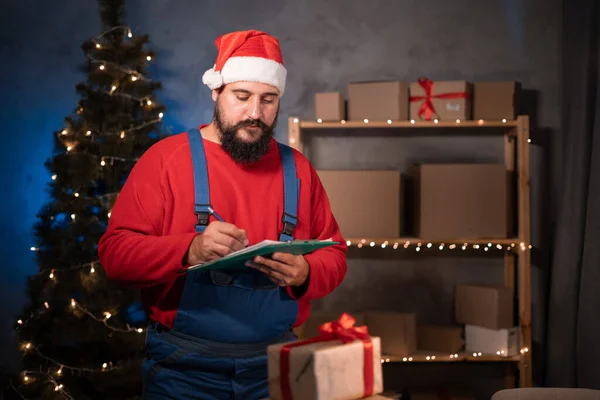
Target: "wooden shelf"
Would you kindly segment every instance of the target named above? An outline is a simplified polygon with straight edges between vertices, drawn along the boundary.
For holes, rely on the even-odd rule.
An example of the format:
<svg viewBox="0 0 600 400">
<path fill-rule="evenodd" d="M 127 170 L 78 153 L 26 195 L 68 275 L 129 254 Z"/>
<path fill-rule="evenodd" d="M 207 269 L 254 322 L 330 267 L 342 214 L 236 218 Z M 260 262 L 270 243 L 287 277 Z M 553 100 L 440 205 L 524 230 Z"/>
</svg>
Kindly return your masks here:
<svg viewBox="0 0 600 400">
<path fill-rule="evenodd" d="M 363 249 L 379 247 L 381 252 L 391 249 L 432 252 L 441 250 L 451 252 L 462 251 L 466 242 L 469 250 L 484 251 L 495 254 L 504 254 L 504 286 L 514 290 L 517 297 L 519 329 L 519 342 L 524 349 L 516 356 L 506 357 L 494 354 L 475 355 L 466 353 L 459 353 L 455 355 L 418 352 L 410 357 L 396 356 L 384 356 L 381 362 L 504 362 L 515 363 L 516 368 L 509 364 L 506 381 L 509 386 L 514 384 L 515 373 L 518 369 L 520 387 L 532 387 L 531 320 L 531 250 L 531 215 L 530 192 L 530 124 L 528 115 L 521 115 L 513 120 L 408 121 L 317 121 L 313 120 L 305 121 L 295 117 L 288 117 L 288 144 L 299 152 L 304 153 L 303 136 L 309 137 L 314 134 L 324 135 L 338 131 L 345 135 L 347 131 L 356 130 L 364 134 L 369 129 L 386 129 L 385 135 L 407 136 L 412 134 L 442 136 L 463 135 L 503 135 L 504 143 L 504 162 L 507 170 L 515 173 L 517 187 L 515 195 L 517 206 L 516 228 L 519 237 L 513 238 L 488 239 L 484 238 L 471 240 L 456 238 L 445 240 L 433 240 L 425 238 L 406 237 L 392 238 L 345 238 L 351 249 L 359 248 Z M 402 131 L 386 130 L 388 128 L 409 128 Z M 384 132 L 376 132 L 382 136 Z"/>
<path fill-rule="evenodd" d="M 508 356 L 495 355 L 491 354 L 471 353 L 466 353 L 450 354 L 434 352 L 418 352 L 408 356 L 382 355 L 381 360 L 382 363 L 410 363 L 421 362 L 432 363 L 455 362 L 518 362 L 522 359 L 520 355 Z"/>
<path fill-rule="evenodd" d="M 383 121 L 326 121 L 321 122 L 315 121 L 306 121 L 295 118 L 291 121 L 298 124 L 300 128 L 308 129 L 323 128 L 415 128 L 483 128 L 487 127 L 492 128 L 517 127 L 517 120 L 474 120 L 448 121 L 391 121 L 393 120 Z"/>
</svg>

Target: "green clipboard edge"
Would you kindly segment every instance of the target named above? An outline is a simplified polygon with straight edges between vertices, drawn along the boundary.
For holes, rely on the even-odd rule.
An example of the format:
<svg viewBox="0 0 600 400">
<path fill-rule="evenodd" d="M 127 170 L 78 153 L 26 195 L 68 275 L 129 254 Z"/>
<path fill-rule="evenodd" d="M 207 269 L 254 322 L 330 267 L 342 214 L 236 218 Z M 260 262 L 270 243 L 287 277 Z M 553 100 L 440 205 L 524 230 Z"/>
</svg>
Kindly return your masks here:
<svg viewBox="0 0 600 400">
<path fill-rule="evenodd" d="M 307 240 L 294 240 L 296 241 L 277 244 L 273 244 L 265 246 L 249 252 L 231 256 L 227 256 L 223 258 L 203 264 L 191 266 L 183 271 L 185 273 L 197 270 L 222 270 L 220 269 L 242 271 L 250 268 L 243 264 L 257 256 L 269 257 L 276 252 L 288 253 L 296 255 L 305 255 L 320 249 L 330 247 L 338 244 L 341 242 L 329 241 Z"/>
</svg>

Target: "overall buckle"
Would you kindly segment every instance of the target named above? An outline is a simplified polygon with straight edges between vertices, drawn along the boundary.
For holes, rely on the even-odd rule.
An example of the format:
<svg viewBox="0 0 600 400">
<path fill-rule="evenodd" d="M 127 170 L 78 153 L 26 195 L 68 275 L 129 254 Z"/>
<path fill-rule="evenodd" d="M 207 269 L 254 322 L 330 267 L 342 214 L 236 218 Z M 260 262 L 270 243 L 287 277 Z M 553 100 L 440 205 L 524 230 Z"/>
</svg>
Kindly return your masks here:
<svg viewBox="0 0 600 400">
<path fill-rule="evenodd" d="M 213 208 L 211 204 L 196 204 L 195 207 L 195 213 L 197 216 L 198 220 L 196 225 L 198 226 L 202 226 L 206 227 L 208 225 L 210 216 L 211 214 L 208 210 L 209 208 Z"/>
</svg>

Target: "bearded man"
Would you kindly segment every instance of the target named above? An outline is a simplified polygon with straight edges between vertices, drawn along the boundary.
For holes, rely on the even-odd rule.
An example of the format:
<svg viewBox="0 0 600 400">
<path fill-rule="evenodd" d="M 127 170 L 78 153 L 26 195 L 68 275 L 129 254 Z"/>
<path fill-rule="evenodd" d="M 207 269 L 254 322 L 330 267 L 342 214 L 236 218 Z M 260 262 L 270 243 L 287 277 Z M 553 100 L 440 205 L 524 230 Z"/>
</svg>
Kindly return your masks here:
<svg viewBox="0 0 600 400">
<path fill-rule="evenodd" d="M 218 54 L 214 67 L 204 73 L 203 81 L 211 90 L 215 104 L 213 122 L 161 140 L 147 151 L 135 165 L 115 203 L 107 230 L 99 244 L 100 260 L 109 279 L 140 289 L 145 309 L 151 320 L 146 341 L 146 358 L 143 365 L 144 399 L 259 399 L 268 397 L 266 347 L 272 344 L 295 340 L 293 329 L 306 321 L 312 301 L 330 294 L 342 281 L 346 273 L 346 247 L 324 189 L 314 168 L 301 153 L 275 140 L 274 131 L 287 76 L 278 40 L 265 32 L 250 30 L 228 33 L 216 39 Z M 241 272 L 196 269 L 183 274 L 188 267 L 217 259 L 264 240 L 331 239 L 341 243 L 303 256 L 277 253 L 268 258 L 257 257 Z"/>
</svg>

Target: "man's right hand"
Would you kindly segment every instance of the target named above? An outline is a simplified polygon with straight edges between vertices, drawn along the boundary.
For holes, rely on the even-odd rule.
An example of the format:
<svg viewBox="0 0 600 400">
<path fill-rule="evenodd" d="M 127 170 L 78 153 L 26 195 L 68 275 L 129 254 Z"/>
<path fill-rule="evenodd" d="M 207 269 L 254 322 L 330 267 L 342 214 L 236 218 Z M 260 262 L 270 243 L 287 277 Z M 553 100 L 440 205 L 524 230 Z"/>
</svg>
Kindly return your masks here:
<svg viewBox="0 0 600 400">
<path fill-rule="evenodd" d="M 213 221 L 207 227 L 204 232 L 196 236 L 191 243 L 183 263 L 189 265 L 194 265 L 207 262 L 221 258 L 231 253 L 242 249 L 246 247 L 248 243 L 246 232 L 232 224 L 218 221 Z"/>
</svg>

